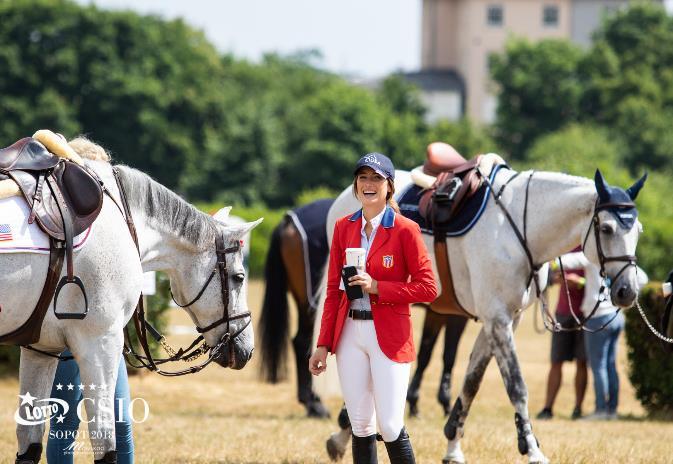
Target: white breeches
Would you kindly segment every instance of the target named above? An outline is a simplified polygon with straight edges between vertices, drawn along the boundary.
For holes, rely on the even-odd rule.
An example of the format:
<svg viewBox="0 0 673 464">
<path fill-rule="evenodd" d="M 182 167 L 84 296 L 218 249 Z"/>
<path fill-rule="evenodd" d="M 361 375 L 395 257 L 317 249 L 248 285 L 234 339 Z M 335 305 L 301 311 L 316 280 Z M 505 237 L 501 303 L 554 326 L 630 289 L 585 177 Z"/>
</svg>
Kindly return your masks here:
<svg viewBox="0 0 673 464">
<path fill-rule="evenodd" d="M 377 339 L 373 320 L 354 320 L 347 316 L 336 353 L 336 358 L 341 386 L 354 436 L 364 437 L 376 434 L 377 426 L 385 442 L 391 442 L 397 439 L 404 424 L 404 413 L 411 363 L 398 363 L 391 360 L 381 351 Z"/>
</svg>

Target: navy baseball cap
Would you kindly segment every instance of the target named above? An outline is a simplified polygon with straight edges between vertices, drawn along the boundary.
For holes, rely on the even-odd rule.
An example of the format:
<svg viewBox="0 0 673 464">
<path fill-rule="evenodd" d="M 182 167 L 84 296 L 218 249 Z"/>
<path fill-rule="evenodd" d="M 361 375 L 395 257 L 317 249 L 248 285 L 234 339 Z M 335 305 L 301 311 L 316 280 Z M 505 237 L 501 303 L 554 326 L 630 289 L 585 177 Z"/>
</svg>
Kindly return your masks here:
<svg viewBox="0 0 673 464">
<path fill-rule="evenodd" d="M 363 156 L 357 163 L 354 173 L 355 174 L 363 167 L 369 167 L 385 178 L 389 178 L 394 180 L 395 174 L 395 169 L 391 160 L 386 156 L 380 153 L 375 152 L 369 153 Z"/>
</svg>

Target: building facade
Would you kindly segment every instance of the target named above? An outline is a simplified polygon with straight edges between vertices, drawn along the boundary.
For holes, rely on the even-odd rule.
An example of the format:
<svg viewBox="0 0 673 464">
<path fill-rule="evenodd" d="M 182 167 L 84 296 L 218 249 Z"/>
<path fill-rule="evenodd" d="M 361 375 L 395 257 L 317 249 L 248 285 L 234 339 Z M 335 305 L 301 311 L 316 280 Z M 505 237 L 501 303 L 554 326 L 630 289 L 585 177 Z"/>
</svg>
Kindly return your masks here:
<svg viewBox="0 0 673 464">
<path fill-rule="evenodd" d="M 453 72 L 462 79 L 464 92 L 460 106 L 468 117 L 475 121 L 489 123 L 494 120 L 497 102 L 495 85 L 490 81 L 489 54 L 503 52 L 508 37 L 515 36 L 536 40 L 552 38 L 567 38 L 583 46 L 590 46 L 592 32 L 598 27 L 605 16 L 628 4 L 628 0 L 423 0 L 422 27 L 421 73 Z M 456 114 L 456 107 L 442 109 L 441 103 L 430 103 L 432 114 L 447 118 Z M 442 93 L 434 89 L 435 94 Z"/>
</svg>

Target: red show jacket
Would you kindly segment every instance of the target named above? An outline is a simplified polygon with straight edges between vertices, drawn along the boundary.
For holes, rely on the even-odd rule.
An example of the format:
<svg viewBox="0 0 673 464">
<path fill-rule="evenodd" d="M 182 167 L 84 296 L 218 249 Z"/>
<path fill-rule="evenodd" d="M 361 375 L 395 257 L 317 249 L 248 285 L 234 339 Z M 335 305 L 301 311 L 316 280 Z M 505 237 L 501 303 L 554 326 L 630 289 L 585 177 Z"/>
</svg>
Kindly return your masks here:
<svg viewBox="0 0 673 464">
<path fill-rule="evenodd" d="M 415 352 L 409 304 L 434 301 L 438 293 L 430 260 L 418 225 L 387 207 L 367 256 L 366 271 L 378 284 L 378 294 L 370 294 L 371 309 L 379 346 L 388 358 L 396 362 L 412 362 L 415 358 Z M 350 304 L 344 291 L 339 289 L 342 268 L 345 264 L 345 249 L 361 247 L 362 209 L 352 215 L 343 217 L 336 222 L 330 251 L 327 290 L 317 346 L 326 346 L 331 353 L 336 352 Z"/>
</svg>

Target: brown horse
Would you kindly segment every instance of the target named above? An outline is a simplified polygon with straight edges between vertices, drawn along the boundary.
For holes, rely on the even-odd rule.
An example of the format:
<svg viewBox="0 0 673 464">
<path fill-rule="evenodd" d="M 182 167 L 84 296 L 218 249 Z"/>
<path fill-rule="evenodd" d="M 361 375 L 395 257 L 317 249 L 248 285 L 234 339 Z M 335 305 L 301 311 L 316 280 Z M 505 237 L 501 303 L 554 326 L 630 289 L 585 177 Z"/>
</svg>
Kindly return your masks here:
<svg viewBox="0 0 673 464">
<path fill-rule="evenodd" d="M 298 330 L 292 341 L 295 355 L 298 399 L 305 407 L 309 417 L 328 418 L 329 413 L 313 389 L 311 376 L 307 368 L 310 355 L 319 288 L 329 249 L 325 228 L 327 212 L 334 200 L 326 199 L 316 201 L 288 212 L 273 231 L 265 268 L 266 289 L 260 322 L 262 360 L 261 364 L 262 374 L 266 381 L 276 383 L 284 377 L 289 327 L 289 308 L 287 298 L 287 290 L 292 294 L 298 310 Z"/>
</svg>

